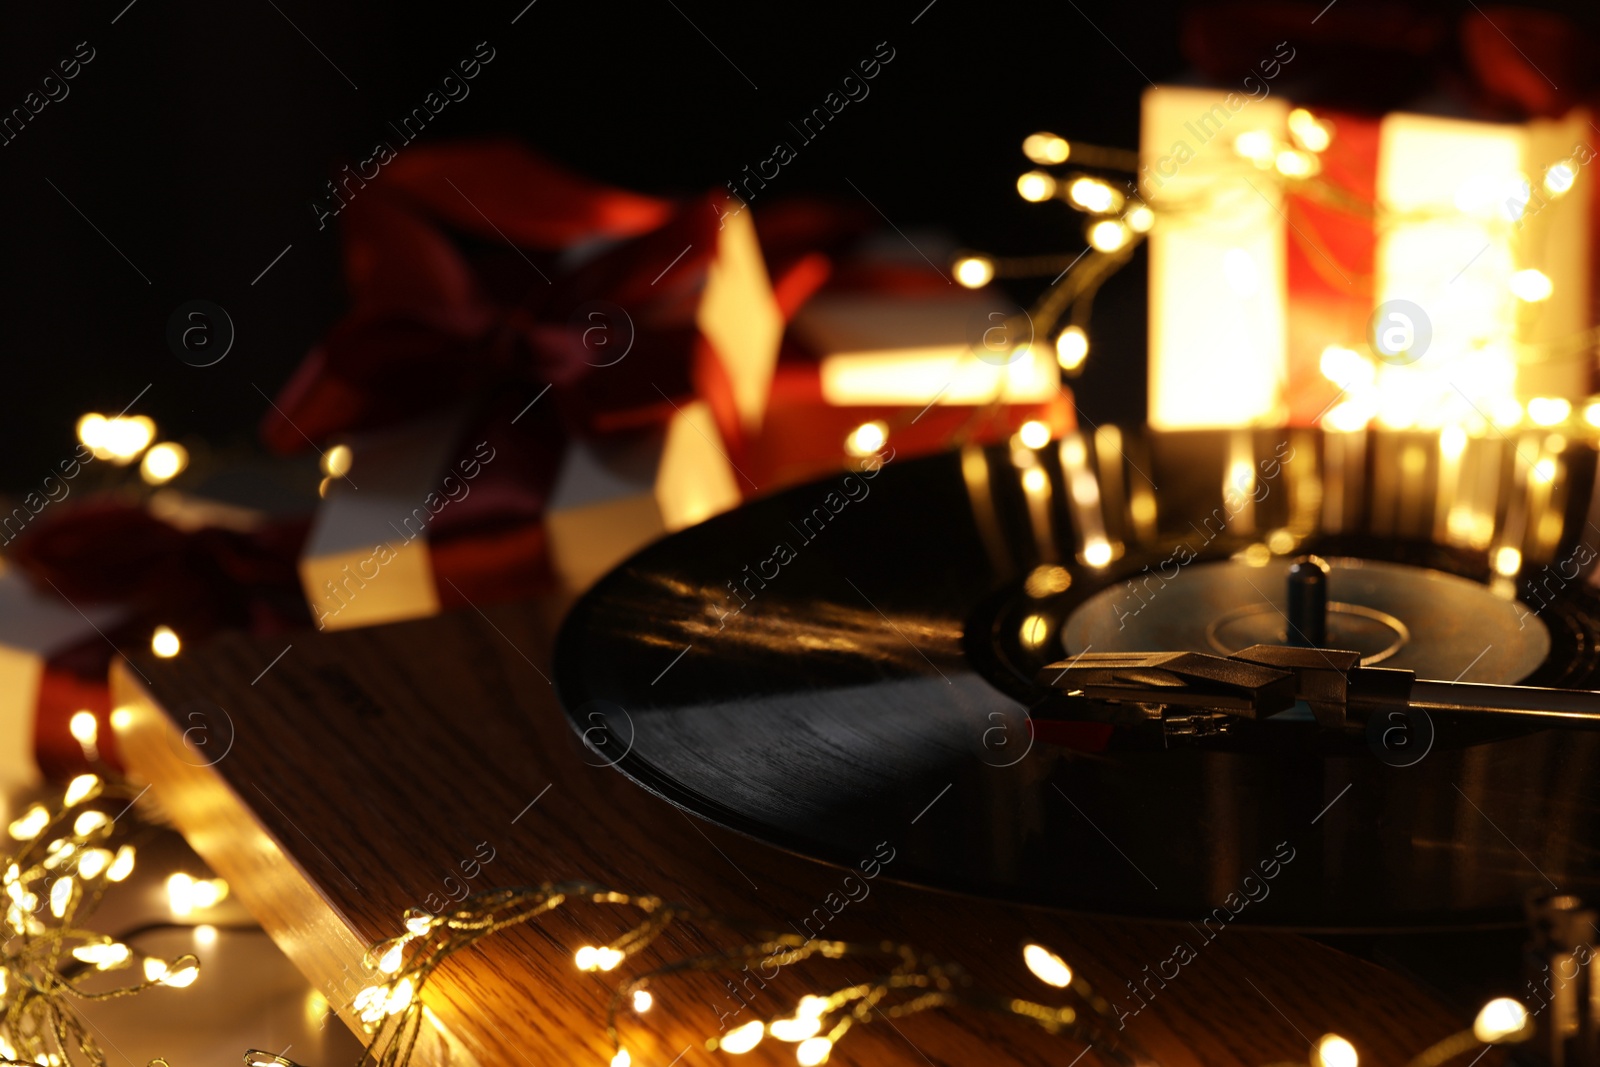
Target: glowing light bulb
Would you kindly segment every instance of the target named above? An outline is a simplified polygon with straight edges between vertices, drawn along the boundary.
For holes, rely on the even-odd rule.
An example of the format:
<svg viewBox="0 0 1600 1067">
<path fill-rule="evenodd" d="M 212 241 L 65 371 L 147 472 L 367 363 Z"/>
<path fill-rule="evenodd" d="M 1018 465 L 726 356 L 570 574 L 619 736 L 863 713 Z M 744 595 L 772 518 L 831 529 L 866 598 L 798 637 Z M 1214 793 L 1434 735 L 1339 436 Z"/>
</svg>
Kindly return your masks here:
<svg viewBox="0 0 1600 1067">
<path fill-rule="evenodd" d="M 102 828 L 111 825 L 112 819 L 104 813 L 97 811 L 85 811 L 78 816 L 74 823 L 74 834 L 78 836 L 87 836 Z"/>
<path fill-rule="evenodd" d="M 1071 984 L 1072 976 L 1071 970 L 1062 958 L 1048 949 L 1038 944 L 1027 944 L 1023 951 L 1024 961 L 1033 975 L 1046 984 L 1058 988 L 1066 988 Z"/>
<path fill-rule="evenodd" d="M 1576 179 L 1576 171 L 1570 160 L 1564 160 L 1549 167 L 1545 172 L 1542 183 L 1546 192 L 1553 197 L 1559 197 L 1571 189 Z"/>
<path fill-rule="evenodd" d="M 764 1024 L 758 1020 L 741 1025 L 728 1033 L 719 1041 L 719 1046 L 722 1051 L 732 1054 L 742 1054 L 751 1050 L 759 1044 L 765 1032 Z"/>
<path fill-rule="evenodd" d="M 78 875 L 84 879 L 94 879 L 107 870 L 114 859 L 113 853 L 105 849 L 88 849 L 80 856 L 78 864 Z"/>
<path fill-rule="evenodd" d="M 1496 572 L 1505 577 L 1514 577 L 1522 567 L 1522 556 L 1520 550 L 1511 546 L 1502 546 L 1496 550 L 1493 560 L 1493 565 Z"/>
<path fill-rule="evenodd" d="M 1105 253 L 1116 252 L 1126 245 L 1129 239 L 1130 231 L 1121 221 L 1107 219 L 1097 222 L 1089 227 L 1087 238 L 1090 245 L 1098 251 Z"/>
<path fill-rule="evenodd" d="M 954 273 L 956 281 L 965 288 L 974 289 L 987 285 L 995 276 L 994 262 L 986 257 L 976 256 L 967 256 L 957 260 L 954 266 Z"/>
<path fill-rule="evenodd" d="M 50 822 L 49 812 L 41 805 L 35 805 L 21 817 L 10 824 L 9 832 L 14 839 L 21 841 L 35 840 Z"/>
<path fill-rule="evenodd" d="M 1359 1058 L 1355 1049 L 1349 1041 L 1338 1035 L 1329 1033 L 1320 1038 L 1315 1047 L 1316 1064 L 1320 1067 L 1357 1067 Z"/>
<path fill-rule="evenodd" d="M 76 433 L 81 444 L 92 452 L 96 458 L 109 458 L 110 453 L 104 451 L 104 440 L 108 421 L 103 415 L 91 412 L 81 416 L 76 425 Z"/>
<path fill-rule="evenodd" d="M 821 1027 L 820 1018 L 815 1016 L 797 1016 L 790 1018 L 773 1020 L 768 1025 L 768 1032 L 776 1039 L 792 1043 L 798 1043 L 815 1036 Z"/>
<path fill-rule="evenodd" d="M 1440 434 L 1440 451 L 1443 456 L 1452 460 L 1459 459 L 1464 452 L 1468 441 L 1468 437 L 1465 429 L 1458 425 L 1453 424 L 1444 427 Z"/>
<path fill-rule="evenodd" d="M 610 1067 L 630 1067 L 631 1063 L 631 1057 L 627 1049 L 619 1049 L 610 1062 Z"/>
<path fill-rule="evenodd" d="M 829 998 L 809 994 L 802 997 L 795 1012 L 797 1017 L 820 1018 L 829 1008 L 831 1004 Z"/>
<path fill-rule="evenodd" d="M 204 947 L 214 946 L 217 941 L 219 933 L 216 927 L 210 924 L 202 924 L 194 928 L 194 937 L 197 945 Z"/>
<path fill-rule="evenodd" d="M 1069 201 L 1082 210 L 1097 214 L 1107 214 L 1120 210 L 1124 202 L 1122 194 L 1101 179 L 1082 177 L 1074 180 L 1069 184 L 1067 194 Z"/>
<path fill-rule="evenodd" d="M 1028 494 L 1036 496 L 1043 493 L 1047 490 L 1049 482 L 1048 475 L 1038 467 L 1031 467 L 1022 474 L 1022 484 L 1024 489 Z"/>
<path fill-rule="evenodd" d="M 1251 161 L 1263 169 L 1272 165 L 1273 159 L 1277 145 L 1271 134 L 1263 130 L 1252 130 L 1240 134 L 1234 141 L 1234 149 L 1236 154 Z"/>
<path fill-rule="evenodd" d="M 1550 484 L 1555 478 L 1557 471 L 1555 460 L 1549 457 L 1543 457 L 1535 464 L 1531 473 L 1532 479 L 1536 482 L 1543 484 Z"/>
<path fill-rule="evenodd" d="M 641 989 L 634 991 L 631 997 L 632 1008 L 636 1013 L 643 1014 L 650 1011 L 653 1005 L 653 995 L 647 990 Z"/>
<path fill-rule="evenodd" d="M 583 946 L 575 952 L 574 962 L 578 970 L 586 972 L 598 970 L 597 955 L 599 951 L 595 946 Z"/>
<path fill-rule="evenodd" d="M 168 964 L 163 960 L 153 957 L 147 957 L 143 962 L 143 971 L 148 982 L 157 982 L 169 972 Z"/>
<path fill-rule="evenodd" d="M 1143 204 L 1137 204 L 1128 210 L 1122 220 L 1136 233 L 1147 233 L 1152 229 L 1155 221 L 1155 215 L 1152 209 Z"/>
<path fill-rule="evenodd" d="M 408 918 L 405 924 L 408 933 L 415 937 L 425 936 L 430 930 L 432 925 L 429 918 L 420 915 Z"/>
<path fill-rule="evenodd" d="M 1046 446 L 1051 440 L 1051 432 L 1049 427 L 1043 422 L 1036 420 L 1029 420 L 1018 429 L 1018 438 L 1025 447 L 1036 449 L 1040 449 Z"/>
<path fill-rule="evenodd" d="M 321 467 L 324 474 L 330 477 L 338 478 L 347 475 L 352 468 L 353 462 L 353 453 L 349 446 L 340 444 L 332 447 L 322 456 Z"/>
<path fill-rule="evenodd" d="M 164 442 L 151 447 L 144 455 L 140 467 L 140 473 L 143 480 L 149 485 L 160 485 L 170 480 L 186 468 L 189 456 L 186 449 L 181 445 L 171 442 Z"/>
<path fill-rule="evenodd" d="M 101 787 L 101 782 L 98 776 L 90 774 L 76 776 L 70 783 L 63 799 L 64 806 L 70 808 L 99 794 Z"/>
<path fill-rule="evenodd" d="M 1103 538 L 1093 538 L 1087 542 L 1083 550 L 1083 560 L 1090 566 L 1097 568 L 1103 567 L 1111 562 L 1113 555 L 1112 546 Z"/>
<path fill-rule="evenodd" d="M 1308 111 L 1302 108 L 1295 108 L 1288 114 L 1287 123 L 1290 133 L 1301 146 L 1309 151 L 1319 153 L 1327 149 L 1331 141 L 1331 133 L 1327 125 L 1319 121 Z"/>
<path fill-rule="evenodd" d="M 1081 367 L 1085 361 L 1088 353 L 1089 345 L 1085 330 L 1074 325 L 1067 327 L 1058 335 L 1055 344 L 1058 364 L 1063 370 L 1074 371 Z"/>
<path fill-rule="evenodd" d="M 1028 648 L 1039 648 L 1045 643 L 1049 634 L 1049 622 L 1046 617 L 1036 614 L 1031 614 L 1024 619 L 1021 625 L 1019 637 L 1023 645 Z"/>
<path fill-rule="evenodd" d="M 135 851 L 133 847 L 124 845 L 119 849 L 111 866 L 106 872 L 107 879 L 112 882 L 122 882 L 132 873 L 135 863 Z"/>
<path fill-rule="evenodd" d="M 1584 408 L 1583 415 L 1585 422 L 1594 427 L 1600 428 L 1600 401 L 1591 401 Z"/>
<path fill-rule="evenodd" d="M 1546 427 L 1553 426 L 1565 421 L 1571 415 L 1571 403 L 1563 398 L 1537 397 L 1527 400 L 1526 411 L 1528 419 L 1537 425 Z"/>
<path fill-rule="evenodd" d="M 379 961 L 378 968 L 380 972 L 392 975 L 398 973 L 402 966 L 404 957 L 403 945 L 395 944 L 385 952 Z"/>
<path fill-rule="evenodd" d="M 831 1052 L 832 1041 L 825 1037 L 812 1037 L 800 1043 L 796 1050 L 796 1058 L 801 1067 L 815 1067 L 827 1061 Z"/>
<path fill-rule="evenodd" d="M 1541 302 L 1548 299 L 1553 294 L 1553 284 L 1549 277 L 1539 270 L 1531 268 L 1515 272 L 1510 278 L 1509 285 L 1512 292 L 1519 300 L 1530 303 Z"/>
<path fill-rule="evenodd" d="M 100 970 L 109 970 L 126 964 L 131 958 L 131 953 L 126 945 L 115 942 L 106 942 L 83 945 L 73 948 L 72 955 L 80 961 L 93 965 Z"/>
<path fill-rule="evenodd" d="M 64 877 L 56 880 L 51 889 L 50 896 L 50 909 L 53 916 L 58 919 L 63 918 L 71 901 L 73 893 L 73 880 L 69 877 Z"/>
<path fill-rule="evenodd" d="M 1326 379 L 1345 388 L 1369 386 L 1375 382 L 1376 370 L 1372 362 L 1350 348 L 1338 345 L 1328 345 L 1323 349 L 1319 361 L 1319 368 Z"/>
<path fill-rule="evenodd" d="M 156 628 L 152 635 L 151 642 L 151 648 L 155 655 L 162 658 L 171 658 L 177 655 L 181 648 L 181 642 L 177 634 L 170 628 L 163 625 Z"/>
<path fill-rule="evenodd" d="M 1473 1033 L 1477 1040 L 1486 1044 L 1495 1044 L 1519 1041 L 1530 1035 L 1529 1016 L 1524 1006 L 1514 999 L 1501 997 L 1491 1000 L 1481 1009 L 1473 1024 Z"/>
<path fill-rule="evenodd" d="M 849 454 L 856 457 L 864 457 L 876 454 L 887 443 L 888 431 L 887 424 L 881 420 L 874 420 L 860 425 L 847 436 L 845 447 Z"/>
<path fill-rule="evenodd" d="M 384 1010 L 387 1015 L 398 1015 L 411 1005 L 415 994 L 415 987 L 412 979 L 408 976 L 401 979 L 396 983 L 386 999 Z"/>
<path fill-rule="evenodd" d="M 610 971 L 614 969 L 625 959 L 625 955 L 622 951 L 609 947 L 604 947 L 597 950 L 595 959 L 597 968 L 601 971 Z"/>
<path fill-rule="evenodd" d="M 133 719 L 133 712 L 127 707 L 118 707 L 111 712 L 110 721 L 113 731 L 124 731 L 132 725 Z"/>
<path fill-rule="evenodd" d="M 117 417 L 103 420 L 96 431 L 92 431 L 98 438 L 99 447 L 90 446 L 97 458 L 105 458 L 120 466 L 128 464 L 149 446 L 155 435 L 155 424 L 146 416 Z M 80 438 L 84 430 L 80 421 Z"/>
<path fill-rule="evenodd" d="M 199 967 L 197 963 L 191 963 L 174 971 L 169 971 L 160 980 L 163 985 L 174 988 L 185 988 L 193 984 L 199 976 Z"/>
<path fill-rule="evenodd" d="M 1030 161 L 1040 164 L 1059 164 L 1067 161 L 1070 155 L 1070 143 L 1058 135 L 1046 132 L 1040 132 L 1028 136 L 1023 143 L 1023 151 Z"/>
<path fill-rule="evenodd" d="M 1017 180 L 1017 190 L 1024 199 L 1030 202 L 1040 202 L 1050 199 L 1055 195 L 1057 184 L 1055 178 L 1046 172 L 1034 170 L 1023 174 Z"/>
<path fill-rule="evenodd" d="M 166 885 L 170 910 L 174 916 L 188 916 L 198 907 L 195 897 L 196 880 L 189 874 L 182 872 L 172 874 L 167 880 Z"/>
<path fill-rule="evenodd" d="M 83 746 L 93 746 L 97 743 L 98 731 L 98 725 L 96 717 L 91 711 L 82 710 L 74 713 L 69 723 L 69 730 L 76 741 Z"/>
<path fill-rule="evenodd" d="M 1285 177 L 1299 179 L 1311 177 L 1320 171 L 1320 165 L 1315 156 L 1309 153 L 1292 149 L 1287 149 L 1277 153 L 1274 159 L 1275 169 Z"/>
</svg>

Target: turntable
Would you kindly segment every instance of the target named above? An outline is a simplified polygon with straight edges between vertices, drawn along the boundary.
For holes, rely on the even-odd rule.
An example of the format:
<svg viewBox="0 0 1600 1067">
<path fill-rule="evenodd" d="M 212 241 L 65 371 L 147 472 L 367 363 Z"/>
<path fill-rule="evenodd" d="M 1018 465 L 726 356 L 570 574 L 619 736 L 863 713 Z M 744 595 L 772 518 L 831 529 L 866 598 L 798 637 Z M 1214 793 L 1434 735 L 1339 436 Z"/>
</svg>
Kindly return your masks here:
<svg viewBox="0 0 1600 1067">
<path fill-rule="evenodd" d="M 1072 911 L 1193 922 L 1212 914 L 1245 924 L 1340 932 L 1520 925 L 1530 891 L 1600 894 L 1599 684 L 1594 447 L 1549 433 L 1249 431 L 1125 432 L 1109 426 L 1039 448 L 972 449 L 915 461 L 881 455 L 849 473 L 763 499 L 647 548 L 598 584 L 569 616 L 557 647 L 557 690 L 584 742 L 635 781 L 693 814 L 809 857 L 846 865 L 888 838 L 899 848 L 890 877 L 929 888 Z"/>
</svg>

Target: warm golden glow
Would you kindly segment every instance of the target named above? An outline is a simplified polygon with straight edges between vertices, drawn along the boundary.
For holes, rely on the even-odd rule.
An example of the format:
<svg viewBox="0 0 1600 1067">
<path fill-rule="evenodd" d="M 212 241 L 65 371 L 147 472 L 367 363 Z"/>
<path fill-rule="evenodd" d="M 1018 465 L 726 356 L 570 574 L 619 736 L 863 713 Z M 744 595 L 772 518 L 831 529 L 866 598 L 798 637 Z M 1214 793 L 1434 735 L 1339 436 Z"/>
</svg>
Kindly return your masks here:
<svg viewBox="0 0 1600 1067">
<path fill-rule="evenodd" d="M 69 724 L 69 729 L 73 737 L 80 745 L 88 747 L 96 744 L 98 736 L 98 725 L 96 717 L 92 712 L 85 710 L 80 710 L 71 717 Z"/>
<path fill-rule="evenodd" d="M 1113 548 L 1105 538 L 1095 538 L 1088 541 L 1085 545 L 1082 553 L 1085 563 L 1096 568 L 1101 568 L 1110 563 L 1113 557 Z"/>
<path fill-rule="evenodd" d="M 1123 221 L 1135 232 L 1141 234 L 1148 233 L 1155 224 L 1155 213 L 1147 206 L 1143 204 L 1137 204 L 1128 210 L 1123 217 Z"/>
<path fill-rule="evenodd" d="M 831 1052 L 832 1044 L 831 1040 L 825 1037 L 812 1037 L 801 1043 L 796 1050 L 796 1058 L 801 1067 L 815 1067 L 827 1061 Z"/>
<path fill-rule="evenodd" d="M 619 1049 L 610 1062 L 610 1067 L 631 1067 L 631 1056 L 627 1049 Z"/>
<path fill-rule="evenodd" d="M 1557 473 L 1556 461 L 1550 457 L 1544 457 L 1537 461 L 1532 469 L 1531 476 L 1534 481 L 1541 484 L 1549 484 L 1554 481 Z"/>
<path fill-rule="evenodd" d="M 986 257 L 978 256 L 968 256 L 958 259 L 954 265 L 954 273 L 956 281 L 965 288 L 974 289 L 987 285 L 995 276 L 995 267 L 993 261 Z"/>
<path fill-rule="evenodd" d="M 9 833 L 15 840 L 28 841 L 35 840 L 50 822 L 49 812 L 41 805 L 34 805 L 21 817 L 11 823 L 9 827 Z"/>
<path fill-rule="evenodd" d="M 1522 1040 L 1531 1034 L 1529 1014 L 1523 1005 L 1514 999 L 1502 997 L 1488 1001 L 1477 1015 L 1473 1025 L 1473 1033 L 1477 1040 L 1486 1044 L 1508 1043 Z"/>
<path fill-rule="evenodd" d="M 1039 944 L 1028 944 L 1023 951 L 1024 960 L 1030 971 L 1041 981 L 1048 985 L 1058 988 L 1067 988 L 1072 982 L 1072 971 L 1060 956 Z"/>
<path fill-rule="evenodd" d="M 1288 113 L 1287 124 L 1290 132 L 1298 144 L 1308 151 L 1318 153 L 1326 150 L 1331 142 L 1331 131 L 1327 125 L 1319 121 L 1305 108 L 1295 108 Z"/>
<path fill-rule="evenodd" d="M 1277 152 L 1274 162 L 1275 169 L 1286 177 L 1296 179 L 1308 178 L 1318 173 L 1321 169 L 1316 156 L 1306 152 L 1290 149 Z"/>
<path fill-rule="evenodd" d="M 1493 559 L 1494 570 L 1499 574 L 1506 577 L 1514 577 L 1522 567 L 1522 556 L 1520 550 L 1511 546 L 1502 546 L 1495 551 Z"/>
<path fill-rule="evenodd" d="M 114 731 L 122 731 L 127 729 L 133 724 L 133 712 L 127 707 L 117 707 L 111 712 L 110 721 Z"/>
<path fill-rule="evenodd" d="M 201 947 L 211 947 L 215 945 L 218 939 L 219 933 L 216 927 L 210 924 L 202 924 L 194 928 L 195 943 Z"/>
<path fill-rule="evenodd" d="M 1085 361 L 1089 350 L 1089 343 L 1085 331 L 1080 327 L 1074 325 L 1064 328 L 1058 336 L 1055 343 L 1057 363 L 1063 370 L 1074 371 L 1081 367 Z"/>
<path fill-rule="evenodd" d="M 1512 292 L 1519 300 L 1528 303 L 1542 302 L 1549 299 L 1555 289 L 1550 278 L 1539 270 L 1530 268 L 1518 271 L 1511 275 L 1509 285 Z"/>
<path fill-rule="evenodd" d="M 396 974 L 401 970 L 404 960 L 404 946 L 398 943 L 391 946 L 378 961 L 378 970 L 383 973 L 391 975 Z"/>
<path fill-rule="evenodd" d="M 1261 276 L 1253 258 L 1243 248 L 1232 248 L 1225 253 L 1222 262 L 1223 276 L 1230 290 L 1236 295 L 1243 298 L 1255 297 L 1261 290 Z"/>
<path fill-rule="evenodd" d="M 90 810 L 81 813 L 74 821 L 73 828 L 75 836 L 86 837 L 105 827 L 111 825 L 112 821 L 111 817 L 100 811 Z"/>
<path fill-rule="evenodd" d="M 1045 493 L 1048 489 L 1049 481 L 1048 475 L 1038 467 L 1030 467 L 1022 473 L 1022 484 L 1026 493 L 1035 496 Z"/>
<path fill-rule="evenodd" d="M 1347 390 L 1363 390 L 1372 386 L 1376 377 L 1376 369 L 1373 362 L 1352 349 L 1337 344 L 1324 347 L 1320 357 L 1319 368 L 1324 377 Z"/>
<path fill-rule="evenodd" d="M 1094 223 L 1089 227 L 1087 237 L 1089 244 L 1098 251 L 1105 253 L 1116 252 L 1126 245 L 1130 236 L 1129 228 L 1120 221 L 1107 219 Z"/>
<path fill-rule="evenodd" d="M 119 466 L 126 465 L 146 449 L 154 438 L 156 429 L 152 420 L 145 416 L 120 416 L 109 418 L 93 413 L 81 417 L 77 424 L 77 433 L 80 441 L 98 459 L 107 459 Z"/>
<path fill-rule="evenodd" d="M 82 945 L 72 949 L 72 955 L 79 960 L 92 965 L 101 970 L 109 970 L 126 964 L 131 958 L 131 953 L 126 945 L 115 942 L 105 942 Z"/>
<path fill-rule="evenodd" d="M 864 457 L 874 455 L 884 447 L 888 438 L 888 428 L 886 423 L 881 420 L 875 420 L 861 424 L 847 436 L 845 447 L 849 455 L 856 457 Z"/>
<path fill-rule="evenodd" d="M 1039 132 L 1026 137 L 1023 143 L 1023 152 L 1031 162 L 1043 165 L 1059 164 L 1067 161 L 1070 155 L 1070 145 L 1068 141 L 1056 134 L 1045 132 Z"/>
<path fill-rule="evenodd" d="M 765 1033 L 765 1026 L 758 1020 L 736 1027 L 721 1038 L 719 1046 L 722 1051 L 732 1054 L 742 1054 L 748 1052 L 759 1044 Z"/>
<path fill-rule="evenodd" d="M 199 966 L 191 963 L 174 971 L 169 971 L 160 980 L 161 984 L 174 988 L 185 988 L 192 985 L 197 979 L 199 975 Z"/>
<path fill-rule="evenodd" d="M 1030 598 L 1039 599 L 1058 594 L 1070 588 L 1072 579 L 1069 571 L 1058 565 L 1041 565 L 1031 571 L 1025 582 L 1025 591 Z"/>
<path fill-rule="evenodd" d="M 353 454 L 350 447 L 343 444 L 334 446 L 322 455 L 321 468 L 325 475 L 337 478 L 346 476 L 352 468 L 353 460 Z"/>
<path fill-rule="evenodd" d="M 1034 614 L 1028 616 L 1024 619 L 1020 629 L 1020 640 L 1025 648 L 1036 649 L 1044 645 L 1049 635 L 1049 621 L 1045 616 Z"/>
<path fill-rule="evenodd" d="M 1040 202 L 1050 199 L 1055 195 L 1057 184 L 1055 178 L 1046 172 L 1036 170 L 1022 174 L 1017 180 L 1017 188 L 1020 195 L 1026 200 L 1032 202 Z"/>
<path fill-rule="evenodd" d="M 135 863 L 135 851 L 133 847 L 124 845 L 118 851 L 114 861 L 106 873 L 107 879 L 112 882 L 122 882 L 132 873 Z"/>
<path fill-rule="evenodd" d="M 1049 444 L 1052 436 L 1049 426 L 1038 420 L 1029 420 L 1022 425 L 1017 432 L 1020 443 L 1026 447 L 1033 449 L 1040 449 Z"/>
<path fill-rule="evenodd" d="M 1551 197 L 1559 197 L 1571 189 L 1576 179 L 1576 170 L 1571 160 L 1564 160 L 1549 167 L 1546 171 L 1542 183 L 1545 190 Z"/>
<path fill-rule="evenodd" d="M 1451 461 L 1459 459 L 1464 452 L 1468 441 L 1467 433 L 1461 426 L 1453 424 L 1443 428 L 1440 434 L 1440 454 Z"/>
<path fill-rule="evenodd" d="M 63 918 L 72 899 L 73 893 L 73 880 L 69 877 L 58 878 L 53 884 L 50 893 L 50 909 L 53 916 L 58 919 Z"/>
<path fill-rule="evenodd" d="M 140 466 L 141 477 L 149 485 L 160 485 L 170 480 L 185 469 L 189 459 L 187 451 L 182 445 L 172 442 L 163 442 L 152 447 L 145 453 Z"/>
<path fill-rule="evenodd" d="M 1069 201 L 1082 210 L 1096 214 L 1108 214 L 1119 211 L 1125 201 L 1121 193 L 1105 182 L 1097 178 L 1081 177 L 1074 180 L 1069 184 L 1067 194 Z"/>
<path fill-rule="evenodd" d="M 1565 398 L 1535 397 L 1528 400 L 1526 407 L 1526 413 L 1529 420 L 1538 426 L 1545 427 L 1555 426 L 1567 420 L 1571 413 L 1572 405 Z"/>
<path fill-rule="evenodd" d="M 87 849 L 80 855 L 78 863 L 78 873 L 80 877 L 86 880 L 94 879 L 107 870 L 114 858 L 112 853 L 105 849 Z"/>
<path fill-rule="evenodd" d="M 72 779 L 64 796 L 63 806 L 70 808 L 99 794 L 102 784 L 98 776 L 91 774 L 83 774 Z"/>
<path fill-rule="evenodd" d="M 181 648 L 181 642 L 177 634 L 170 628 L 166 626 L 158 626 L 152 634 L 151 647 L 155 655 L 162 658 L 171 658 L 177 655 Z"/>
<path fill-rule="evenodd" d="M 1275 140 L 1267 130 L 1252 130 L 1239 134 L 1234 141 L 1234 150 L 1236 154 L 1253 162 L 1259 167 L 1264 168 L 1271 165 L 1277 145 Z"/>
<path fill-rule="evenodd" d="M 1349 1041 L 1339 1035 L 1329 1033 L 1320 1038 L 1315 1046 L 1315 1062 L 1318 1067 L 1357 1067 L 1359 1058 L 1355 1049 Z"/>
<path fill-rule="evenodd" d="M 179 872 L 169 876 L 166 885 L 170 909 L 175 916 L 187 916 L 195 911 L 214 907 L 229 895 L 227 883 L 221 879 L 197 879 L 186 873 Z"/>
<path fill-rule="evenodd" d="M 639 1014 L 647 1013 L 653 1006 L 653 996 L 648 990 L 640 989 L 633 992 L 631 996 L 631 1005 L 634 1011 Z"/>
</svg>

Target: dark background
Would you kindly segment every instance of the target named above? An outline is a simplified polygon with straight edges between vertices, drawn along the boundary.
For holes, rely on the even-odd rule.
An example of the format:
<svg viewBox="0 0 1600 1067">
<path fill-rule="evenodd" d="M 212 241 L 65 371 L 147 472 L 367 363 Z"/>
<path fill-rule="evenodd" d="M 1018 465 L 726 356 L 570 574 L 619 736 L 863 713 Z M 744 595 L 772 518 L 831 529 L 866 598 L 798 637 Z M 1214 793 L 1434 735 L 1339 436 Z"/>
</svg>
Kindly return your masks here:
<svg viewBox="0 0 1600 1067">
<path fill-rule="evenodd" d="M 0 204 L 7 269 L 0 295 L 6 370 L 5 439 L 0 488 L 35 483 L 71 446 L 73 420 L 86 410 L 118 411 L 149 383 L 135 410 L 154 416 L 166 436 L 194 434 L 220 445 L 250 441 L 265 400 L 344 307 L 336 224 L 319 231 L 310 203 L 337 167 L 357 161 L 484 39 L 497 51 L 462 102 L 450 104 L 427 128 L 426 139 L 509 132 L 594 177 L 654 192 L 690 193 L 720 186 L 756 160 L 883 40 L 897 51 L 864 100 L 852 105 L 783 171 L 771 195 L 817 192 L 854 199 L 847 177 L 902 229 L 939 225 L 968 245 L 1005 252 L 1074 251 L 1082 246 L 1061 205 L 1025 205 L 1014 193 L 1022 137 L 1040 127 L 1099 143 L 1135 147 L 1140 92 L 1148 83 L 1184 79 L 1177 2 L 1011 4 L 954 0 L 829 4 L 640 0 L 621 5 L 561 0 L 512 0 L 459 6 L 270 0 L 98 0 L 11 15 L 0 45 L 0 112 L 8 112 L 84 40 L 96 51 L 62 101 L 49 104 L 0 155 Z M 1143 258 L 1110 285 L 1097 306 L 1096 354 L 1078 391 L 1089 416 L 1137 420 L 1143 414 Z M 198 370 L 177 360 L 164 340 L 169 315 L 190 299 L 212 300 L 230 312 L 238 339 L 222 363 Z M 255 285 L 251 282 L 289 244 L 293 246 Z"/>
</svg>

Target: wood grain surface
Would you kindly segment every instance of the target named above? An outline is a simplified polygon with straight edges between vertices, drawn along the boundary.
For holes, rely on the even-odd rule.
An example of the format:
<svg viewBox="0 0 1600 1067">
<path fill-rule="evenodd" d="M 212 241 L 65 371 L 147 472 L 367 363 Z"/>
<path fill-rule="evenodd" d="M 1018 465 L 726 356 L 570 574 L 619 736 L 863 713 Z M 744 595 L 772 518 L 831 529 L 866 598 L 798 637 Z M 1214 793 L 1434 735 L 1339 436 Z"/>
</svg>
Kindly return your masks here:
<svg viewBox="0 0 1600 1067">
<path fill-rule="evenodd" d="M 403 909 L 463 891 L 577 878 L 654 893 L 779 929 L 796 928 L 839 891 L 845 871 L 793 856 L 694 819 L 630 783 L 583 747 L 555 701 L 548 656 L 562 604 L 552 599 L 369 629 L 264 642 L 228 636 L 171 660 L 140 659 L 148 684 L 121 662 L 113 672 L 125 758 L 197 850 L 348 1021 L 366 944 L 398 933 Z M 1142 980 L 1185 939 L 1198 954 L 1124 1022 L 1162 1065 L 1255 1066 L 1304 1058 L 1310 1042 L 1329 1030 L 1350 1037 L 1367 1064 L 1399 1063 L 1466 1022 L 1396 975 L 1301 937 L 1231 928 L 1205 942 L 1190 927 L 1072 917 L 963 899 L 893 884 L 891 863 L 862 898 L 827 917 L 826 937 L 903 940 L 965 965 L 982 983 L 1004 994 L 1052 1000 L 1020 962 L 1023 943 L 1043 941 L 1122 1005 L 1136 1006 L 1123 983 Z M 425 993 L 435 1020 L 417 1063 L 606 1065 L 611 1055 L 604 1028 L 608 981 L 574 971 L 572 952 L 622 930 L 624 917 L 582 904 L 497 936 L 446 964 Z M 622 1017 L 622 1037 L 639 1067 L 739 1062 L 702 1044 L 722 1026 L 785 1012 L 800 993 L 839 986 L 860 972 L 852 962 L 812 962 L 786 971 L 767 989 L 747 979 L 735 993 L 710 978 L 658 986 L 652 1012 Z M 857 1028 L 834 1052 L 834 1064 L 1070 1064 L 1085 1047 L 999 1016 L 964 1011 L 931 1013 Z M 716 935 L 688 928 L 668 934 L 662 952 L 704 951 Z M 793 1047 L 768 1040 L 742 1059 L 750 1064 L 793 1063 Z"/>
</svg>

